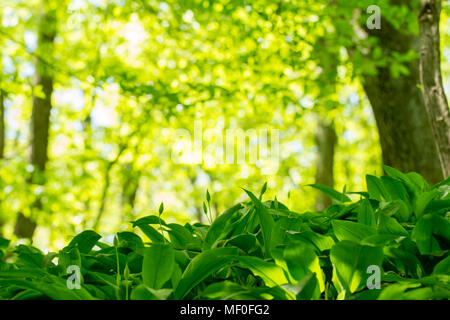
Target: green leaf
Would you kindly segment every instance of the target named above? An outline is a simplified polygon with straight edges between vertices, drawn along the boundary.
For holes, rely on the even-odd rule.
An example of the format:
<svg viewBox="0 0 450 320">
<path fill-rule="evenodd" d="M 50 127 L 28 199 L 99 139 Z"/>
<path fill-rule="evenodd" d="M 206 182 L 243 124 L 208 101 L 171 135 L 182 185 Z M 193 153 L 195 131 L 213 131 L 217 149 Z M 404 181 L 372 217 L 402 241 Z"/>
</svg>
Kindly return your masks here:
<svg viewBox="0 0 450 320">
<path fill-rule="evenodd" d="M 144 217 L 132 222 L 133 227 L 139 227 L 143 225 L 149 225 L 153 224 L 157 225 L 161 224 L 162 225 L 166 225 L 166 224 L 163 219 L 155 215 L 152 215 Z"/>
<path fill-rule="evenodd" d="M 384 248 L 384 253 L 387 258 L 394 264 L 399 272 L 409 275 L 413 277 L 418 277 L 424 273 L 424 269 L 416 254 L 416 247 L 412 248 L 411 252 L 400 247 L 393 246 L 389 246 Z M 406 248 L 405 242 L 406 244 L 409 239 L 404 239 L 405 243 L 403 244 Z"/>
<path fill-rule="evenodd" d="M 361 241 L 363 239 L 376 233 L 376 229 L 367 225 L 359 223 L 341 220 L 334 220 L 330 223 L 332 223 L 334 234 L 336 235 L 337 239 L 341 241 L 346 240 L 357 242 Z"/>
<path fill-rule="evenodd" d="M 431 190 L 420 195 L 415 199 L 414 206 L 414 212 L 416 216 L 417 219 L 420 219 L 425 209 L 432 200 L 439 194 L 439 190 Z"/>
<path fill-rule="evenodd" d="M 60 278 L 54 275 L 32 269 L 25 269 L 21 270 L 17 270 L 5 272 L 0 272 L 0 288 L 6 285 L 23 289 L 27 289 L 39 292 L 54 300 L 94 300 L 95 298 L 81 285 L 80 289 L 70 290 L 67 286 L 66 279 Z"/>
<path fill-rule="evenodd" d="M 239 213 L 239 209 L 241 209 L 242 205 L 238 204 L 224 211 L 220 216 L 216 218 L 210 227 L 206 235 L 204 245 L 204 249 L 208 249 L 212 247 L 213 244 L 231 231 L 231 226 L 240 218 L 241 214 Z"/>
<path fill-rule="evenodd" d="M 153 243 L 163 243 L 165 242 L 165 238 L 155 229 L 151 226 L 146 224 L 139 224 L 138 227 Z"/>
<path fill-rule="evenodd" d="M 44 266 L 44 258 L 45 258 L 42 252 L 36 248 L 35 248 L 31 246 L 22 245 L 18 245 L 15 250 L 15 254 L 16 253 L 18 257 L 16 263 L 17 264 L 21 266 L 26 267 L 43 268 Z"/>
<path fill-rule="evenodd" d="M 397 211 L 394 214 L 398 221 L 402 222 L 406 222 L 410 220 L 412 214 L 412 210 L 411 206 L 406 203 L 405 201 L 398 199 L 393 201 L 393 204 L 398 207 Z"/>
<path fill-rule="evenodd" d="M 450 241 L 450 223 L 447 219 L 440 216 L 429 214 L 427 214 L 422 216 L 417 222 L 416 226 L 414 230 L 414 234 L 417 246 L 421 254 L 431 254 L 440 251 L 441 249 L 438 242 L 433 234 L 437 235 L 449 241 Z"/>
<path fill-rule="evenodd" d="M 240 256 L 235 258 L 239 261 L 240 267 L 249 269 L 254 275 L 262 278 L 266 285 L 270 287 L 275 286 L 279 286 L 283 284 L 290 283 L 284 272 L 282 268 L 274 263 L 266 261 L 257 257 L 249 256 Z"/>
<path fill-rule="evenodd" d="M 282 285 L 282 287 L 295 295 L 297 300 L 304 300 L 319 299 L 320 295 L 319 286 L 317 279 L 316 274 L 312 273 L 307 275 L 301 280 L 295 284 L 290 284 Z"/>
<path fill-rule="evenodd" d="M 237 248 L 217 248 L 204 251 L 195 257 L 189 264 L 183 274 L 174 294 L 175 299 L 182 299 L 197 285 L 206 278 L 219 270 L 231 262 L 235 258 L 238 253 Z"/>
<path fill-rule="evenodd" d="M 366 285 L 366 282 L 369 275 L 367 272 L 367 268 L 372 265 L 378 266 L 381 269 L 383 258 L 383 249 L 380 247 L 376 247 L 360 245 L 354 242 L 344 240 L 338 243 L 332 248 L 330 253 L 331 261 L 335 269 L 338 280 L 345 290 L 351 293 Z"/>
<path fill-rule="evenodd" d="M 360 244 L 364 245 L 373 246 L 384 246 L 393 243 L 398 243 L 404 239 L 405 239 L 405 237 L 392 234 L 375 234 L 370 236 L 369 236 L 361 241 Z"/>
<path fill-rule="evenodd" d="M 433 225 L 432 230 L 433 234 L 438 235 L 447 240 L 448 241 L 450 241 L 450 221 L 447 219 L 443 217 L 435 215 L 432 215 Z"/>
<path fill-rule="evenodd" d="M 301 280 L 310 273 L 315 273 L 316 277 L 316 280 L 318 280 L 320 292 L 323 292 L 325 289 L 325 278 L 322 270 L 320 266 L 319 259 L 314 250 L 310 246 L 300 243 L 296 243 L 287 246 L 283 252 L 283 257 L 286 262 L 288 269 L 290 273 L 297 282 Z"/>
<path fill-rule="evenodd" d="M 415 172 L 410 172 L 406 174 L 410 180 L 414 184 L 417 191 L 416 193 L 419 194 L 428 191 L 430 188 L 428 184 L 423 177 L 419 174 Z"/>
<path fill-rule="evenodd" d="M 265 182 L 260 192 L 259 200 L 260 199 L 261 201 L 262 197 L 266 191 L 267 189 L 267 182 Z"/>
<path fill-rule="evenodd" d="M 391 201 L 391 197 L 387 191 L 382 181 L 378 177 L 371 175 L 366 175 L 366 180 L 367 188 L 369 195 L 370 199 L 372 199 L 380 201 L 380 202 L 384 200 L 387 201 Z"/>
<path fill-rule="evenodd" d="M 427 300 L 433 298 L 433 292 L 431 288 L 417 288 L 421 285 L 418 283 L 395 283 L 397 284 L 392 284 L 387 287 L 383 289 L 378 298 L 378 300 Z"/>
<path fill-rule="evenodd" d="M 226 241 L 226 244 L 228 245 L 234 246 L 248 253 L 249 252 L 255 248 L 257 244 L 257 240 L 254 234 L 241 234 L 236 236 L 235 236 Z"/>
<path fill-rule="evenodd" d="M 388 234 L 407 237 L 408 233 L 402 225 L 395 219 L 381 212 L 380 211 L 377 215 L 377 230 L 379 234 Z"/>
<path fill-rule="evenodd" d="M 388 175 L 401 181 L 405 184 L 408 189 L 412 192 L 416 191 L 416 187 L 412 180 L 405 174 L 394 168 L 384 165 L 383 167 L 385 171 Z"/>
<path fill-rule="evenodd" d="M 435 274 L 439 274 L 450 275 L 450 256 L 447 256 L 446 258 L 442 260 L 437 264 L 435 266 L 432 273 Z"/>
<path fill-rule="evenodd" d="M 268 299 L 271 297 L 276 300 L 284 300 L 289 298 L 285 291 L 278 287 L 271 288 L 263 287 L 246 287 L 230 281 L 225 281 L 217 282 L 210 285 L 202 292 L 201 296 L 205 298 L 211 299 L 230 300 L 263 300 Z"/>
<path fill-rule="evenodd" d="M 79 249 L 76 247 L 67 247 L 59 251 L 58 256 L 58 265 L 62 267 L 62 272 L 65 273 L 67 269 L 70 265 L 75 265 L 81 267 L 81 258 Z"/>
<path fill-rule="evenodd" d="M 250 293 L 252 288 L 247 289 L 236 283 L 229 281 L 220 281 L 222 282 L 217 282 L 210 285 L 202 292 L 202 297 L 213 299 L 227 300 L 232 299 L 236 296 L 247 295 L 252 298 L 257 299 L 262 299 L 259 295 L 255 294 L 251 295 Z"/>
<path fill-rule="evenodd" d="M 152 244 L 152 246 L 144 250 L 144 256 L 142 268 L 142 276 L 144 284 L 149 287 L 157 290 L 161 288 L 171 277 L 175 261 L 175 256 L 173 248 L 169 245 L 165 244 L 161 244 Z"/>
<path fill-rule="evenodd" d="M 362 200 L 360 205 L 357 210 L 358 218 L 358 222 L 365 225 L 373 227 L 376 225 L 375 215 L 369 200 L 365 199 L 363 200 Z"/>
<path fill-rule="evenodd" d="M 315 232 L 311 231 L 301 231 L 303 232 L 294 233 L 290 232 L 289 237 L 289 238 L 297 240 L 303 240 L 307 241 L 315 246 L 319 251 L 320 252 L 331 249 L 331 248 L 335 243 L 335 242 L 331 236 L 325 236 Z"/>
<path fill-rule="evenodd" d="M 131 300 L 165 300 L 169 297 L 173 290 L 171 289 L 162 289 L 156 290 L 143 284 L 141 284 L 134 288 L 130 295 Z"/>
<path fill-rule="evenodd" d="M 171 279 L 172 288 L 176 289 L 182 276 L 182 272 L 180 267 L 177 262 L 176 264 L 175 262 L 172 274 Z"/>
<path fill-rule="evenodd" d="M 415 229 L 415 238 L 417 246 L 421 254 L 428 254 L 434 251 L 433 248 L 432 233 L 432 229 L 433 225 L 432 216 L 428 214 L 429 215 L 425 215 L 418 220 Z"/>
<path fill-rule="evenodd" d="M 141 238 L 137 235 L 131 232 L 118 232 L 117 235 L 119 242 L 119 247 L 125 247 L 130 249 L 134 251 L 140 251 L 144 248 L 144 244 Z"/>
<path fill-rule="evenodd" d="M 385 176 L 381 177 L 382 182 L 387 191 L 391 196 L 392 200 L 402 200 L 408 203 L 409 202 L 409 198 L 408 193 L 404 186 L 404 184 L 400 181 L 396 179 L 389 176 Z"/>
<path fill-rule="evenodd" d="M 89 253 L 92 249 L 97 243 L 97 242 L 101 237 L 100 235 L 95 232 L 91 230 L 86 230 L 75 236 L 69 244 L 68 247 L 72 248 L 73 247 L 77 247 L 80 252 L 85 254 Z"/>
<path fill-rule="evenodd" d="M 329 196 L 333 199 L 337 200 L 337 201 L 345 203 L 346 202 L 350 202 L 351 200 L 348 196 L 342 193 L 337 191 L 330 187 L 324 185 L 318 184 L 310 184 L 306 186 L 308 186 L 312 187 L 321 191 L 325 194 Z"/>
<path fill-rule="evenodd" d="M 186 247 L 192 249 L 200 249 L 201 244 L 200 239 L 194 237 L 190 231 L 185 227 L 178 224 L 173 223 L 167 225 L 168 229 L 168 233 L 172 243 L 176 247 Z"/>
<path fill-rule="evenodd" d="M 425 209 L 423 213 L 436 213 L 444 215 L 449 211 L 450 211 L 450 199 L 446 199 L 448 200 L 431 200 L 430 202 Z"/>
<path fill-rule="evenodd" d="M 86 274 L 86 279 L 88 279 L 90 283 L 91 282 L 98 284 L 103 284 L 115 290 L 119 289 L 116 283 L 116 279 L 115 276 L 107 274 L 101 273 L 102 272 L 87 271 Z"/>
<path fill-rule="evenodd" d="M 244 190 L 248 195 L 254 203 L 256 212 L 259 218 L 262 232 L 264 240 L 264 244 L 265 254 L 270 257 L 271 239 L 272 231 L 274 227 L 275 223 L 272 217 L 269 213 L 266 207 L 262 204 L 260 200 L 255 197 L 250 191 Z"/>
</svg>

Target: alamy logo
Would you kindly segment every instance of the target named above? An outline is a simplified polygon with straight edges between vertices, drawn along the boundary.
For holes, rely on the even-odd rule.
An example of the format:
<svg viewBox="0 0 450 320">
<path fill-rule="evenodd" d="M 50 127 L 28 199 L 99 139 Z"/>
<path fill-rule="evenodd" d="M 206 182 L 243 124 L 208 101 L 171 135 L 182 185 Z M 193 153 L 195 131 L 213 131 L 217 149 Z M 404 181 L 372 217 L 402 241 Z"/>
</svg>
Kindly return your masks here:
<svg viewBox="0 0 450 320">
<path fill-rule="evenodd" d="M 66 273 L 71 275 L 67 278 L 66 284 L 69 290 L 77 289 L 81 289 L 81 276 L 80 267 L 76 265 L 71 265 L 67 267 Z"/>
<path fill-rule="evenodd" d="M 369 290 L 376 289 L 380 289 L 381 287 L 381 271 L 379 266 L 375 265 L 369 265 L 367 269 L 367 274 L 371 274 L 368 278 L 366 283 L 367 287 Z"/>
<path fill-rule="evenodd" d="M 180 129 L 176 130 L 175 135 L 176 142 L 174 143 L 171 156 L 173 162 L 179 164 L 198 164 L 211 163 L 215 165 L 226 164 L 255 164 L 261 169 L 261 173 L 267 175 L 274 174 L 278 171 L 279 165 L 279 130 L 275 129 L 250 129 L 245 131 L 241 129 L 227 129 L 225 132 L 220 129 L 211 129 L 203 130 L 203 124 L 201 120 L 194 121 L 193 139 L 189 130 L 185 129 Z"/>
<path fill-rule="evenodd" d="M 381 29 L 381 10 L 379 6 L 375 5 L 372 5 L 367 8 L 367 13 L 372 15 L 367 19 L 367 21 L 366 25 L 369 30 L 377 29 Z"/>
</svg>

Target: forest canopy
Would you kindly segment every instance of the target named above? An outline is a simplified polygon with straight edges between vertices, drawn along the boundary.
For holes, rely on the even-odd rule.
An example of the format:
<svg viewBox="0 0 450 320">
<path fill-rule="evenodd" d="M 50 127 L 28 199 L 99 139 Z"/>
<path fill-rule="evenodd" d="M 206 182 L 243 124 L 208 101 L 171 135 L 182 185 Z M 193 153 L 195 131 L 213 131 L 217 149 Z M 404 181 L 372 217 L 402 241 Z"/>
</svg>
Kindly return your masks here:
<svg viewBox="0 0 450 320">
<path fill-rule="evenodd" d="M 450 1 L 439 0 L 74 0 L 0 0 L 0 300 L 393 300 L 448 300 L 450 292 L 450 113 L 447 97 L 450 91 Z"/>
<path fill-rule="evenodd" d="M 420 1 L 347 1 L 195 0 L 184 1 L 128 0 L 3 0 L 0 5 L 0 90 L 1 94 L 0 231 L 5 238 L 33 238 L 33 244 L 45 250 L 61 249 L 74 234 L 89 228 L 106 235 L 130 229 L 129 221 L 153 212 L 164 202 L 165 219 L 179 222 L 208 221 L 203 209 L 206 191 L 210 194 L 213 216 L 217 215 L 236 202 L 248 199 L 243 189 L 258 190 L 267 181 L 267 196 L 274 197 L 299 212 L 323 208 L 331 202 L 308 184 L 320 183 L 341 191 L 362 191 L 365 187 L 365 173 L 381 175 L 383 162 L 405 172 L 416 171 L 433 184 L 443 179 L 428 123 L 414 108 L 420 90 L 418 46 L 411 44 L 419 33 L 418 15 Z M 443 78 L 447 94 L 450 73 L 449 22 L 449 4 L 443 0 L 440 27 Z M 248 147 L 241 161 L 226 159 L 227 132 L 243 135 Z M 252 144 L 265 137 L 269 151 L 278 148 L 277 159 L 253 159 Z M 381 13 L 379 30 L 367 27 L 377 22 L 369 8 L 375 2 Z M 197 156 L 200 130 L 200 161 Z"/>
</svg>

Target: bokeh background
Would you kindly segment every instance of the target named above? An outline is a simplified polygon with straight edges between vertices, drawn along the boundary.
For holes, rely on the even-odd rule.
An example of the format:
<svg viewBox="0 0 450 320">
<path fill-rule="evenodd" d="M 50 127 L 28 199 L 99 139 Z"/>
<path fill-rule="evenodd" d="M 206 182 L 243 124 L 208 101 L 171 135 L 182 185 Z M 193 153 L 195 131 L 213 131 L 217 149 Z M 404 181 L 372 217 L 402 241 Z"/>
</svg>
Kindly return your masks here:
<svg viewBox="0 0 450 320">
<path fill-rule="evenodd" d="M 116 231 L 129 229 L 131 220 L 157 212 L 160 202 L 164 203 L 166 221 L 206 221 L 202 206 L 207 188 L 212 196 L 213 212 L 219 213 L 236 202 L 247 199 L 241 187 L 257 192 L 268 182 L 265 198 L 276 198 L 298 213 L 315 209 L 317 191 L 305 185 L 316 182 L 317 160 L 320 155 L 317 133 L 322 123 L 332 123 L 336 138 L 334 159 L 334 189 L 363 191 L 365 173 L 382 175 L 382 154 L 377 127 L 371 106 L 362 84 L 363 74 L 373 72 L 381 64 L 389 68 L 394 78 L 408 73 L 407 63 L 418 56 L 414 52 L 392 55 L 373 49 L 370 55 L 365 54 L 376 42 L 370 37 L 357 38 L 352 18 L 358 8 L 361 22 L 368 17 L 364 9 L 374 3 L 380 6 L 382 14 L 393 24 L 417 33 L 416 13 L 402 6 L 393 6 L 387 1 L 347 1 L 191 0 L 187 1 L 125 0 L 0 0 L 0 80 L 4 142 L 0 164 L 0 233 L 5 237 L 20 240 L 13 234 L 19 212 L 37 224 L 32 243 L 44 250 L 62 248 L 70 237 L 86 228 L 94 228 L 106 237 Z M 256 164 L 218 164 L 207 158 L 203 164 L 175 163 L 171 158 L 177 129 L 186 129 L 192 132 L 194 120 L 202 120 L 204 129 L 277 129 L 280 133 L 280 168 L 274 175 L 264 175 Z M 35 79 L 44 72 L 52 81 L 48 155 L 44 170 L 40 170 L 30 161 L 33 99 L 46 97 L 43 83 Z M 445 89 L 449 94 L 450 48 L 449 4 L 444 1 L 441 24 L 442 64 Z"/>
</svg>

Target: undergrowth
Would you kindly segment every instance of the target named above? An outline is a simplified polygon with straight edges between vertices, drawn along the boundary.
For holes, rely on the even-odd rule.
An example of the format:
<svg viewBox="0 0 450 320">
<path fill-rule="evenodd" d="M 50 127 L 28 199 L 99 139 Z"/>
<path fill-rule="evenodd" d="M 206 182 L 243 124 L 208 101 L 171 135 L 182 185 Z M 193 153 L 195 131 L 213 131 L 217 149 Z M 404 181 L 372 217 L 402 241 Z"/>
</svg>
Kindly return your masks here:
<svg viewBox="0 0 450 320">
<path fill-rule="evenodd" d="M 118 232 L 112 245 L 104 243 L 96 232 L 88 230 L 76 235 L 62 251 L 45 253 L 31 246 L 21 245 L 13 246 L 5 238 L 0 240 L 0 298 L 7 299 L 328 299 L 448 299 L 450 295 L 450 259 L 449 255 L 450 233 L 450 179 L 431 187 L 416 173 L 405 174 L 386 166 L 387 175 L 380 178 L 370 175 L 366 176 L 367 192 L 340 192 L 321 185 L 311 185 L 333 198 L 333 204 L 323 212 L 294 213 L 277 200 L 262 201 L 266 186 L 261 191 L 258 197 L 246 190 L 250 201 L 236 204 L 221 214 L 209 225 L 197 223 L 182 225 L 163 221 L 163 205 L 157 213 L 132 222 L 133 227 L 140 232 Z M 210 197 L 208 192 L 204 210 L 208 214 Z"/>
</svg>

